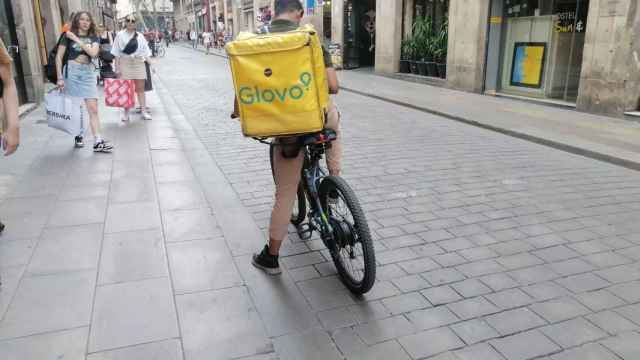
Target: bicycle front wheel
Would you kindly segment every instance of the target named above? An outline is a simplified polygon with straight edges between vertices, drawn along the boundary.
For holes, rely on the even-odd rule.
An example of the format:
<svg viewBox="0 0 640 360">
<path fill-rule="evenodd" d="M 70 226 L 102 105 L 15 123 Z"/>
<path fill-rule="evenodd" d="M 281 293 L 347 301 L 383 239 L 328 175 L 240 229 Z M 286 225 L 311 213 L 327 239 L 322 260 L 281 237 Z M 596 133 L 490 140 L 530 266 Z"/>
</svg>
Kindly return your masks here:
<svg viewBox="0 0 640 360">
<path fill-rule="evenodd" d="M 374 248 L 367 221 L 364 213 L 354 192 L 344 179 L 328 175 L 321 183 L 319 193 L 321 204 L 328 218 L 333 230 L 334 245 L 329 249 L 341 280 L 352 293 L 359 295 L 366 293 L 374 286 L 376 274 L 376 266 Z"/>
</svg>

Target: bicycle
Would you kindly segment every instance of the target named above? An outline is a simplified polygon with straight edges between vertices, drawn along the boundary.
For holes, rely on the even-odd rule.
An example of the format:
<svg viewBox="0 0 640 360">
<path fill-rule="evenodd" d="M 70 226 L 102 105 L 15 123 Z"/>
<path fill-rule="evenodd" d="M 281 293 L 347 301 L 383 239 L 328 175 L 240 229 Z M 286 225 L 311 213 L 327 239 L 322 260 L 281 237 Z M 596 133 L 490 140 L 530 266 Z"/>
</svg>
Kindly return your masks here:
<svg viewBox="0 0 640 360">
<path fill-rule="evenodd" d="M 166 49 L 164 44 L 162 41 L 158 40 L 157 42 L 156 40 L 154 45 L 156 50 L 156 56 L 159 57 L 165 57 L 166 53 Z"/>
<path fill-rule="evenodd" d="M 296 227 L 301 240 L 310 240 L 315 230 L 319 233 L 324 244 L 329 250 L 341 281 L 353 294 L 360 295 L 367 293 L 374 286 L 376 274 L 376 265 L 374 247 L 365 215 L 354 191 L 343 178 L 336 176 L 329 176 L 320 164 L 325 152 L 337 138 L 335 131 L 326 129 L 322 132 L 301 136 L 299 142 L 305 157 L 302 172 L 302 178 L 298 188 L 297 201 L 290 221 Z M 274 170 L 274 153 L 279 150 L 278 144 L 260 139 L 255 139 L 270 145 L 270 162 L 273 176 Z M 362 259 L 362 264 L 353 265 L 353 260 Z M 329 199 L 330 195 L 336 202 Z"/>
</svg>

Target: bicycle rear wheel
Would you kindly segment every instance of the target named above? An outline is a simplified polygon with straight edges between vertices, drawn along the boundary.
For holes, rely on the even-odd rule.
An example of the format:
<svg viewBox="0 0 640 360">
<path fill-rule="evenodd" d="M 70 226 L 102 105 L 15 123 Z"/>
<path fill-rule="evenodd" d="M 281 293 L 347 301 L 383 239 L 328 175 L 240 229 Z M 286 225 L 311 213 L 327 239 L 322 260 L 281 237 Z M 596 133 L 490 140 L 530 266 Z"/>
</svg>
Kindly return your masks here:
<svg viewBox="0 0 640 360">
<path fill-rule="evenodd" d="M 304 188 L 302 182 L 298 185 L 296 200 L 294 205 L 290 222 L 297 227 L 305 220 L 306 216 L 307 208 L 306 203 L 307 205 L 306 198 Z M 274 157 L 278 147 L 274 145 L 270 145 L 270 163 L 272 175 L 275 183 Z"/>
<path fill-rule="evenodd" d="M 366 293 L 374 286 L 376 274 L 376 268 L 374 248 L 367 221 L 363 211 L 355 194 L 345 180 L 339 177 L 329 176 L 322 181 L 319 191 L 320 201 L 332 227 L 335 246 L 329 249 L 341 280 L 352 293 L 359 295 Z M 337 197 L 337 201 L 330 201 L 329 197 Z"/>
</svg>

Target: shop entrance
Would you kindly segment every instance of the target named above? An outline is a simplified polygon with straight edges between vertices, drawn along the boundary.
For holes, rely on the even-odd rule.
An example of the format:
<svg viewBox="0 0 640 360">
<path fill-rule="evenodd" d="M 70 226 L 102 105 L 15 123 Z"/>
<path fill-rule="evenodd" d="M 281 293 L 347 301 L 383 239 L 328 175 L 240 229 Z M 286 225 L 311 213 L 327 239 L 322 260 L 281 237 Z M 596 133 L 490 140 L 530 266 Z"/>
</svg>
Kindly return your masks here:
<svg viewBox="0 0 640 360">
<path fill-rule="evenodd" d="M 376 0 L 346 0 L 344 8 L 344 65 L 345 69 L 350 69 L 362 67 L 371 67 L 375 65 L 375 43 L 376 21 Z"/>
<path fill-rule="evenodd" d="M 509 94 L 557 100 L 575 103 L 578 95 L 589 4 L 589 0 L 502 0 L 502 30 L 491 35 L 501 37 L 501 63 L 498 83 L 499 91 Z M 491 22 L 497 23 L 495 15 Z"/>
<path fill-rule="evenodd" d="M 324 44 L 330 44 L 332 36 L 332 7 L 331 0 L 325 0 L 323 4 L 323 36 Z"/>
<path fill-rule="evenodd" d="M 13 73 L 18 92 L 19 102 L 22 104 L 27 102 L 27 96 L 20 51 L 16 30 L 15 18 L 10 0 L 0 0 L 0 35 L 11 56 L 13 59 Z"/>
</svg>

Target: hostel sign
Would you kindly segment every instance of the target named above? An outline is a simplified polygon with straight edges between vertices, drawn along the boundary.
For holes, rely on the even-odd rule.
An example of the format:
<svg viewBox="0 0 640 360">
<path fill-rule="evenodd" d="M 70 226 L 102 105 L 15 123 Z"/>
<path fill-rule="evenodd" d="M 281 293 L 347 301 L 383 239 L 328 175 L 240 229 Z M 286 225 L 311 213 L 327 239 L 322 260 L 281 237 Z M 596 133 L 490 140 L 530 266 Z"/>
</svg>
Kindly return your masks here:
<svg viewBox="0 0 640 360">
<path fill-rule="evenodd" d="M 586 6 L 582 5 L 582 8 L 578 8 L 576 3 L 571 4 L 557 4 L 555 15 L 554 31 L 558 33 L 584 33 L 586 29 L 587 15 L 587 10 Z"/>
</svg>

